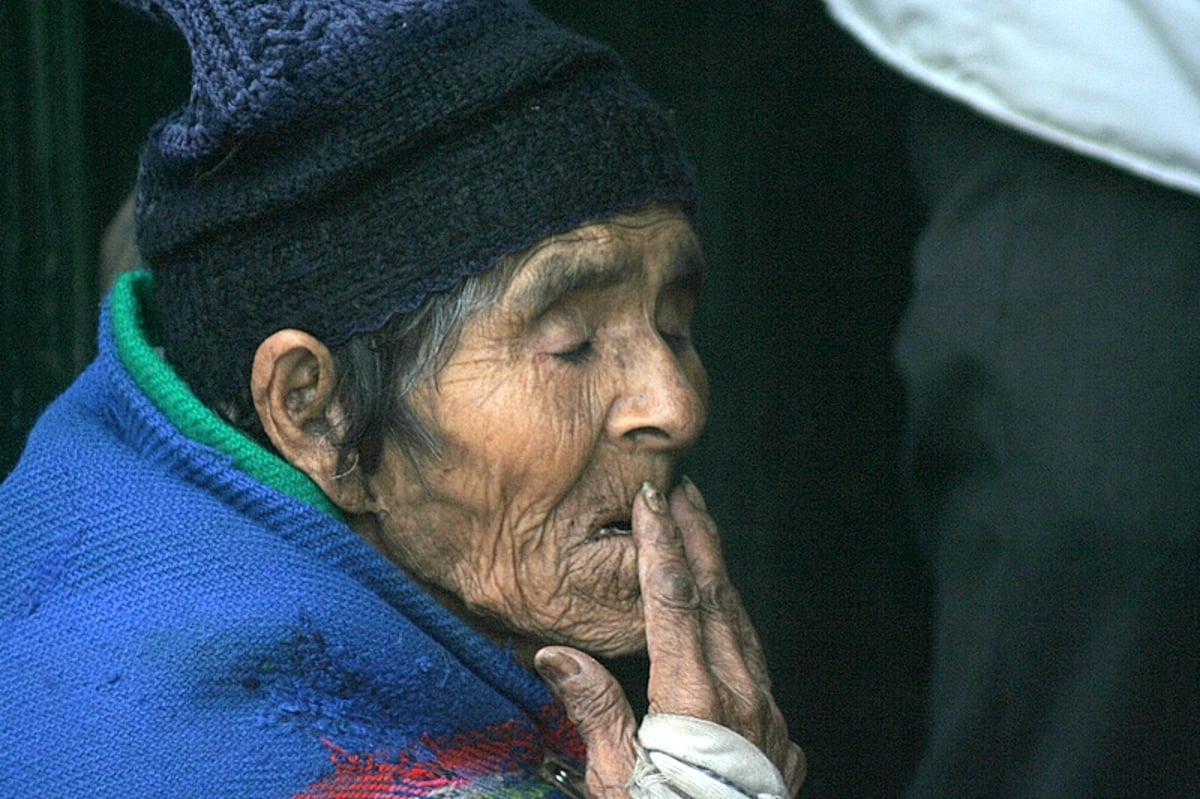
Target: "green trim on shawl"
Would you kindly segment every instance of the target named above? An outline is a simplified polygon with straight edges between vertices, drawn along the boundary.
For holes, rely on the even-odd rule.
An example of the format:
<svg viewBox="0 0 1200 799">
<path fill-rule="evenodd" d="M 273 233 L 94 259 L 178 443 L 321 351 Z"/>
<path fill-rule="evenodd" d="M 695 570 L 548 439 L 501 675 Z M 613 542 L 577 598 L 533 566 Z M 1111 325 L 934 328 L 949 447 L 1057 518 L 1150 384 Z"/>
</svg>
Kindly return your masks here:
<svg viewBox="0 0 1200 799">
<path fill-rule="evenodd" d="M 263 483 L 339 519 L 341 514 L 324 493 L 307 476 L 224 421 L 212 410 L 199 401 L 186 384 L 151 345 L 152 325 L 144 312 L 152 300 L 152 275 L 146 271 L 125 273 L 114 286 L 110 298 L 110 315 L 117 355 L 137 384 L 157 407 L 186 437 L 215 449 L 231 457 L 236 467 Z"/>
</svg>

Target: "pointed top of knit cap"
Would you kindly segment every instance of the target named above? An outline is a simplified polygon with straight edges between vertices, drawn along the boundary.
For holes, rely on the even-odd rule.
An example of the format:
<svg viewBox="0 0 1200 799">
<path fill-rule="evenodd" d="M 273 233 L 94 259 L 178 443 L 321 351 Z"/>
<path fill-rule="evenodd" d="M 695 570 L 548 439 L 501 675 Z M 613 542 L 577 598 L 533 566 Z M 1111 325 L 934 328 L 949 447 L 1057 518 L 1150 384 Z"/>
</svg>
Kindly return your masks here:
<svg viewBox="0 0 1200 799">
<path fill-rule="evenodd" d="M 225 399 L 244 386 L 256 345 L 277 329 L 297 326 L 335 347 L 355 334 L 376 329 L 395 313 L 413 310 L 429 296 L 546 236 L 654 200 L 695 201 L 691 170 L 681 153 L 668 116 L 631 81 L 617 56 L 605 46 L 562 29 L 519 0 L 122 0 L 175 26 L 188 41 L 194 84 L 187 104 L 157 124 L 142 155 L 137 204 L 139 248 L 154 273 L 167 356 L 204 400 Z"/>
<path fill-rule="evenodd" d="M 437 41 L 437 33 L 451 38 L 465 11 L 479 19 L 498 14 L 525 13 L 524 2 L 456 2 L 452 0 L 121 0 L 175 27 L 188 42 L 193 68 L 193 92 L 187 107 L 160 132 L 158 145 L 165 156 L 192 159 L 219 152 L 220 144 L 235 136 L 264 132 L 317 110 L 313 101 L 323 96 L 330 112 L 340 103 L 368 102 L 374 85 L 365 70 L 374 69 L 391 72 L 406 65 L 388 61 L 409 59 L 416 80 L 434 77 L 421 74 L 420 64 L 430 47 L 453 44 Z"/>
</svg>

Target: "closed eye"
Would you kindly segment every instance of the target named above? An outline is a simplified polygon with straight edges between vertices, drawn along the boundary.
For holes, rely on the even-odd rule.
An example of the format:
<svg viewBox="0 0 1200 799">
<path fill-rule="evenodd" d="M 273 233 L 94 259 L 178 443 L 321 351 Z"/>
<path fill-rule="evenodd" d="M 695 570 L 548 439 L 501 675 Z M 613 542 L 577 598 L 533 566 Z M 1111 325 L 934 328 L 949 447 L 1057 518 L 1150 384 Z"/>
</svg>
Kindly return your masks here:
<svg viewBox="0 0 1200 799">
<path fill-rule="evenodd" d="M 590 340 L 585 340 L 572 349 L 563 352 L 555 353 L 553 357 L 571 364 L 578 365 L 582 364 L 589 360 L 594 352 L 593 342 Z"/>
</svg>

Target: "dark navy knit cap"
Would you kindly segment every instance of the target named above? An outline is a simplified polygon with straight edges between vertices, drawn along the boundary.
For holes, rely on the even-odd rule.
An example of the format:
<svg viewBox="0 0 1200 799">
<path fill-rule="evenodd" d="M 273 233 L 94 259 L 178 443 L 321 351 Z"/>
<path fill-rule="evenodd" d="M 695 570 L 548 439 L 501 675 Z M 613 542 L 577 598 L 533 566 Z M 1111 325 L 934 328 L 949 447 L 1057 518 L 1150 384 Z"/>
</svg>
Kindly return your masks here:
<svg viewBox="0 0 1200 799">
<path fill-rule="evenodd" d="M 518 0 L 124 0 L 173 24 L 188 39 L 194 67 L 190 102 L 156 126 L 142 157 L 137 201 L 138 247 L 155 276 L 162 342 L 173 365 L 205 402 L 230 399 L 245 388 L 255 349 L 264 338 L 285 326 L 303 329 L 332 346 L 383 325 L 394 314 L 415 309 L 428 297 L 549 235 L 655 200 L 695 201 L 693 178 L 666 114 L 632 82 L 612 50 L 559 28 Z"/>
</svg>

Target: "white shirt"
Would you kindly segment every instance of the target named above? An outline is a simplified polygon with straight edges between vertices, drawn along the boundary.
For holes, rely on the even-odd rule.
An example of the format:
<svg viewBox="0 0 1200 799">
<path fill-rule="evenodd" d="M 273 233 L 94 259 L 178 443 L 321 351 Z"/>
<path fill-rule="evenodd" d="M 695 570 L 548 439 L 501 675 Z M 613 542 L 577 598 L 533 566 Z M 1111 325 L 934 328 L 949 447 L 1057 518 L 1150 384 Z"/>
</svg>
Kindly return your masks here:
<svg viewBox="0 0 1200 799">
<path fill-rule="evenodd" d="M 1200 194 L 1200 0 L 854 0 L 825 0 L 833 16 L 878 57 L 907 76 L 1009 126 L 1172 187 Z"/>
</svg>

